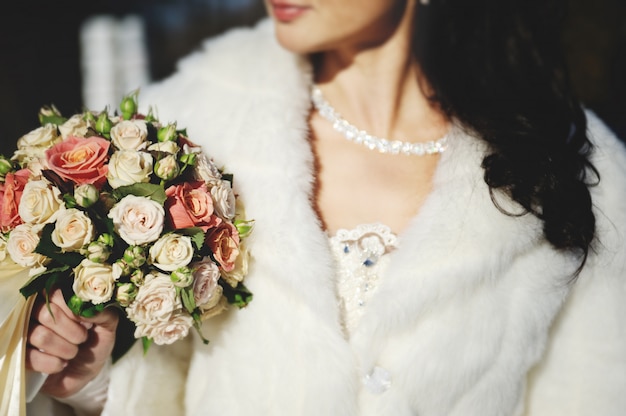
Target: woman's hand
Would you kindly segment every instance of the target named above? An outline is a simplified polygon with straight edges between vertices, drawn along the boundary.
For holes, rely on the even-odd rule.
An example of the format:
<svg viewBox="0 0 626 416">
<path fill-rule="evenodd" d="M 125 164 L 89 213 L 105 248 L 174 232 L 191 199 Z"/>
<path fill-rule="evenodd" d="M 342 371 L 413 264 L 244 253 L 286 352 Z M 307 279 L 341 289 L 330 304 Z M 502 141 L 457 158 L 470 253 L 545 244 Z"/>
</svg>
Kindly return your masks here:
<svg viewBox="0 0 626 416">
<path fill-rule="evenodd" d="M 26 368 L 38 372 L 49 374 L 41 391 L 55 397 L 64 398 L 77 392 L 98 375 L 111 355 L 115 341 L 115 334 L 119 319 L 117 311 L 109 308 L 91 318 L 78 317 L 68 307 L 60 289 L 56 289 L 50 293 L 48 309 L 44 296 L 38 295 L 32 311 L 28 332 L 26 354 Z"/>
</svg>

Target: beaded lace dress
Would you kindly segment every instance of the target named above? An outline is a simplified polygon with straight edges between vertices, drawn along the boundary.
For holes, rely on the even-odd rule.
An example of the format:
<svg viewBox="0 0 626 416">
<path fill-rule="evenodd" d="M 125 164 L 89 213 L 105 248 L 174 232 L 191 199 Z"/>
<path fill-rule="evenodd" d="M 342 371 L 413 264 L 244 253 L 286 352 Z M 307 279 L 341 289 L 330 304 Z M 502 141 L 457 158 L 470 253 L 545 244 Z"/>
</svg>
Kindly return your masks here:
<svg viewBox="0 0 626 416">
<path fill-rule="evenodd" d="M 389 258 L 388 254 L 397 246 L 397 238 L 388 227 L 382 224 L 362 224 L 351 230 L 341 229 L 329 239 L 331 249 L 337 265 L 337 290 L 345 336 L 348 338 L 357 326 L 363 314 L 368 302 L 377 289 L 380 278 L 388 264 Z"/>
</svg>

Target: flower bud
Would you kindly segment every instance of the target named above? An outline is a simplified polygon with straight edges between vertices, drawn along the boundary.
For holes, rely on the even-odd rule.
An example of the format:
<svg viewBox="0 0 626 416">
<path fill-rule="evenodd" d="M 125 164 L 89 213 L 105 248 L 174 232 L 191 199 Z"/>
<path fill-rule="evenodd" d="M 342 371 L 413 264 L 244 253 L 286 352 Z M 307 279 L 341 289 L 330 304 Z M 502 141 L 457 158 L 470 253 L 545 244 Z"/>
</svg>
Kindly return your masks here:
<svg viewBox="0 0 626 416">
<path fill-rule="evenodd" d="M 38 116 L 39 121 L 42 126 L 49 124 L 60 125 L 64 123 L 67 119 L 61 115 L 60 111 L 53 105 L 49 106 L 45 106 L 40 109 Z"/>
<path fill-rule="evenodd" d="M 118 259 L 120 260 L 115 261 L 112 266 L 115 274 L 119 275 L 120 276 L 128 276 L 131 274 L 132 270 L 130 266 L 122 259 Z"/>
<path fill-rule="evenodd" d="M 246 238 L 251 232 L 254 226 L 254 220 L 236 220 L 235 219 L 234 224 L 241 239 Z"/>
<path fill-rule="evenodd" d="M 159 142 L 171 141 L 175 141 L 178 137 L 178 133 L 176 129 L 176 123 L 171 123 L 167 125 L 158 129 L 157 134 L 157 138 Z"/>
<path fill-rule="evenodd" d="M 123 98 L 120 104 L 120 110 L 124 119 L 127 120 L 131 119 L 133 115 L 137 112 L 137 108 L 136 93 L 133 93 Z"/>
<path fill-rule="evenodd" d="M 117 285 L 116 300 L 120 305 L 120 306 L 125 307 L 129 306 L 135 298 L 137 294 L 138 290 L 136 286 L 132 283 L 122 283 Z"/>
<path fill-rule="evenodd" d="M 113 247 L 114 243 L 114 239 L 112 235 L 107 233 L 104 233 L 99 235 L 96 241 L 100 242 L 108 246 L 109 247 Z"/>
<path fill-rule="evenodd" d="M 0 155 L 0 177 L 3 178 L 5 177 L 7 173 L 11 172 L 13 170 L 13 166 L 12 162 L 2 155 Z"/>
<path fill-rule="evenodd" d="M 193 280 L 193 274 L 191 269 L 187 267 L 180 267 L 171 273 L 170 277 L 175 286 L 180 287 L 186 287 L 192 284 Z"/>
<path fill-rule="evenodd" d="M 123 259 L 126 264 L 131 268 L 136 269 L 141 267 L 146 261 L 146 256 L 145 249 L 140 246 L 133 245 L 128 247 L 125 251 L 123 255 Z"/>
<path fill-rule="evenodd" d="M 99 193 L 96 187 L 92 184 L 84 184 L 78 186 L 74 191 L 74 197 L 78 205 L 84 208 L 87 208 L 93 205 L 99 198 Z"/>
<path fill-rule="evenodd" d="M 94 241 L 89 243 L 86 248 L 81 249 L 81 253 L 88 259 L 93 262 L 102 264 L 108 259 L 111 253 L 110 247 L 106 244 L 100 241 Z"/>
<path fill-rule="evenodd" d="M 108 137 L 112 127 L 113 123 L 108 116 L 106 109 L 105 111 L 101 112 L 96 121 L 95 128 L 97 132 L 107 137 Z"/>
<path fill-rule="evenodd" d="M 137 286 L 141 286 L 144 282 L 145 275 L 143 271 L 140 269 L 137 269 L 133 270 L 130 277 L 130 281 Z"/>
<path fill-rule="evenodd" d="M 83 114 L 83 120 L 89 125 L 94 125 L 96 121 L 96 117 L 94 115 L 91 111 L 85 111 Z"/>
<path fill-rule="evenodd" d="M 178 164 L 177 160 L 175 156 L 170 154 L 160 159 L 155 163 L 154 170 L 156 176 L 166 181 L 172 180 L 178 176 L 180 172 L 180 168 Z"/>
</svg>

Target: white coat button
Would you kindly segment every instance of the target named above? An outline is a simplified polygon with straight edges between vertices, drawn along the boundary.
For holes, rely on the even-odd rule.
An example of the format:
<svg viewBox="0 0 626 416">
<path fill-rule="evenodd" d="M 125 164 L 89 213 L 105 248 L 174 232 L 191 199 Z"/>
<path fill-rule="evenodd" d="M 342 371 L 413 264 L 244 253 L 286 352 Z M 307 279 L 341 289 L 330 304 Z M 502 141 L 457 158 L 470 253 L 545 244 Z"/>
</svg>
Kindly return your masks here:
<svg viewBox="0 0 626 416">
<path fill-rule="evenodd" d="M 379 394 L 383 393 L 388 390 L 391 385 L 391 373 L 387 370 L 381 367 L 376 366 L 367 374 L 363 378 L 363 383 L 367 390 L 374 394 Z"/>
</svg>

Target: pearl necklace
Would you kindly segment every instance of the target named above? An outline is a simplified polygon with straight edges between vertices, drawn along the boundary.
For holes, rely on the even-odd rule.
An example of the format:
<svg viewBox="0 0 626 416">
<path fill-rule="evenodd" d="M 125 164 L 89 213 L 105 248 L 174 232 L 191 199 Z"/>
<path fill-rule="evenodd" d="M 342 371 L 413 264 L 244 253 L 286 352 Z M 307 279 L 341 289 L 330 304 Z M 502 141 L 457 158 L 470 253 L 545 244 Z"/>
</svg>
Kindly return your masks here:
<svg viewBox="0 0 626 416">
<path fill-rule="evenodd" d="M 361 130 L 351 124 L 340 115 L 324 98 L 319 88 L 314 85 L 311 91 L 311 99 L 314 106 L 321 116 L 332 123 L 334 129 L 341 134 L 348 140 L 365 146 L 371 150 L 376 150 L 381 153 L 415 155 L 420 156 L 441 153 L 447 149 L 448 134 L 435 141 L 421 142 L 416 143 L 396 140 L 390 140 L 372 135 L 363 130 Z"/>
</svg>

